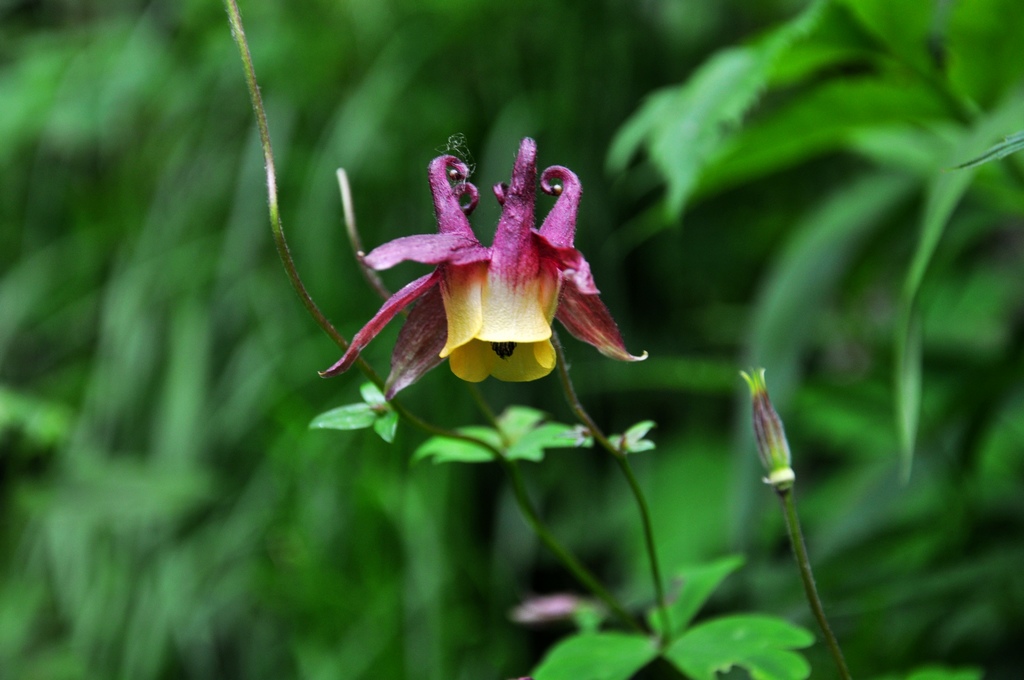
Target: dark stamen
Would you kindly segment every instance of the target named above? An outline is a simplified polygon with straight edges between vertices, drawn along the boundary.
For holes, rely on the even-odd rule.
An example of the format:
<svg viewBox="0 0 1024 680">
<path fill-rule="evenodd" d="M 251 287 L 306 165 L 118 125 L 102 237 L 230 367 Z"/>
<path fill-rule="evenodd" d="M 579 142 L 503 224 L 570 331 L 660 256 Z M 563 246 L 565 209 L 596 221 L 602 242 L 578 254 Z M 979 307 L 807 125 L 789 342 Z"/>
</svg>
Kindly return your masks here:
<svg viewBox="0 0 1024 680">
<path fill-rule="evenodd" d="M 491 345 L 493 351 L 502 359 L 506 359 L 512 356 L 517 344 L 516 342 L 492 342 Z"/>
</svg>

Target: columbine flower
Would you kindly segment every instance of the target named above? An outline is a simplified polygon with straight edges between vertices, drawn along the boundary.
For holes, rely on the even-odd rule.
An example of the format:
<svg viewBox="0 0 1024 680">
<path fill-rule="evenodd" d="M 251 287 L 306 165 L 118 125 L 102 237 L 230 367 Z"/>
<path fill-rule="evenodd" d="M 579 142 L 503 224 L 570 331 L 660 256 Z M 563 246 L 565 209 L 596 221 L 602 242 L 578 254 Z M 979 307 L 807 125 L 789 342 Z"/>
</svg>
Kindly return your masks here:
<svg viewBox="0 0 1024 680">
<path fill-rule="evenodd" d="M 378 247 L 364 257 L 365 265 L 380 271 L 406 260 L 437 265 L 434 271 L 411 282 L 389 298 L 375 316 L 355 336 L 341 360 L 320 375 L 331 377 L 349 369 L 362 349 L 404 308 L 418 300 L 398 336 L 386 389 L 387 399 L 447 358 L 453 372 L 465 381 L 478 382 L 490 376 L 507 381 L 528 381 L 543 377 L 555 368 L 556 354 L 550 340 L 552 319 L 557 317 L 572 335 L 596 347 L 604 356 L 633 362 L 647 357 L 630 355 L 592 279 L 588 263 L 573 246 L 577 210 L 582 190 L 577 176 L 565 167 L 551 166 L 541 174 L 541 190 L 558 198 L 539 230 L 535 229 L 536 143 L 528 137 L 522 141 L 509 185 L 497 184 L 493 190 L 503 209 L 491 248 L 484 247 L 475 236 L 467 217 L 478 203 L 478 190 L 468 181 L 468 167 L 452 155 L 438 157 L 429 165 L 429 178 L 438 224 L 438 233 L 401 237 Z"/>
</svg>

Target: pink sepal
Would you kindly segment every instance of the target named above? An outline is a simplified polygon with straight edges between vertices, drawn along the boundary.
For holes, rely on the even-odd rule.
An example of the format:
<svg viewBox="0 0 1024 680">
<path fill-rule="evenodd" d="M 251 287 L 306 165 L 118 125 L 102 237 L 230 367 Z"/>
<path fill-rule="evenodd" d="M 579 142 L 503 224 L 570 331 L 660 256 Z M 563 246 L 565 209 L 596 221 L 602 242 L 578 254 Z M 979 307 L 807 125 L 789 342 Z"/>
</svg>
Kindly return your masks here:
<svg viewBox="0 0 1024 680">
<path fill-rule="evenodd" d="M 391 360 L 391 370 L 385 385 L 385 398 L 390 400 L 401 390 L 417 381 L 421 376 L 444 361 L 439 355 L 447 340 L 447 323 L 440 286 L 433 286 L 422 296 L 410 313 L 398 336 Z"/>
<path fill-rule="evenodd" d="M 365 264 L 375 270 L 387 269 L 403 261 L 413 261 L 428 264 L 438 264 L 446 262 L 453 264 L 465 264 L 487 260 L 490 256 L 489 249 L 482 246 L 475 238 L 453 233 L 423 234 L 401 237 L 388 242 L 376 248 L 364 257 Z"/>
<path fill-rule="evenodd" d="M 562 286 L 556 317 L 573 336 L 592 345 L 607 357 L 624 361 L 639 361 L 647 358 L 646 352 L 640 356 L 631 355 L 626 349 L 618 328 L 606 307 L 597 295 L 582 293 L 572 284 Z"/>
<path fill-rule="evenodd" d="M 550 195 L 557 195 L 556 203 L 549 212 L 540 229 L 540 233 L 553 245 L 563 247 L 573 247 L 577 213 L 582 192 L 582 188 L 578 178 L 571 170 L 561 166 L 551 166 L 541 174 L 541 190 Z M 556 190 L 556 184 L 560 189 Z"/>
<path fill-rule="evenodd" d="M 434 286 L 440 278 L 440 273 L 436 270 L 423 276 L 406 285 L 388 299 L 373 318 L 354 336 L 350 345 L 342 358 L 327 370 L 320 372 L 321 377 L 332 377 L 346 371 L 355 361 L 359 353 L 386 325 L 399 312 Z"/>
</svg>

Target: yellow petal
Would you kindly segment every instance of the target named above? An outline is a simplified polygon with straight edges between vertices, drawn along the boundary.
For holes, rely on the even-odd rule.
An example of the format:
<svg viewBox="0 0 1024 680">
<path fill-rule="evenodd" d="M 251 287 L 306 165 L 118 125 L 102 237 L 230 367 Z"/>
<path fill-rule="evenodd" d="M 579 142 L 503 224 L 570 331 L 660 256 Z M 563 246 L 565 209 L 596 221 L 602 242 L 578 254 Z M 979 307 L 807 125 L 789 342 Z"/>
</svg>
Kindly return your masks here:
<svg viewBox="0 0 1024 680">
<path fill-rule="evenodd" d="M 520 382 L 536 380 L 549 374 L 555 366 L 555 352 L 550 340 L 543 340 L 539 342 L 527 343 L 518 343 L 510 356 L 506 358 L 501 358 L 494 354 L 497 360 L 491 364 L 490 374 L 501 381 Z"/>
<path fill-rule="evenodd" d="M 551 336 L 551 322 L 557 305 L 558 283 L 557 277 L 542 271 L 537 277 L 520 282 L 510 282 L 492 270 L 489 274 L 482 296 L 482 326 L 475 336 L 483 341 L 528 343 L 546 340 Z"/>
<path fill-rule="evenodd" d="M 454 349 L 449 358 L 450 368 L 456 376 L 469 382 L 480 382 L 490 375 L 502 381 L 521 382 L 536 380 L 549 374 L 555 368 L 556 359 L 555 351 L 549 339 L 533 343 L 516 343 L 508 356 L 499 356 L 491 342 L 474 340 Z"/>
<path fill-rule="evenodd" d="M 470 265 L 446 267 L 441 283 L 441 288 L 448 329 L 447 343 L 440 353 L 441 358 L 449 356 L 454 349 L 467 343 L 477 335 L 483 323 L 482 292 L 487 278 L 487 263 L 479 263 Z"/>
<path fill-rule="evenodd" d="M 481 382 L 490 375 L 492 364 L 499 359 L 492 349 L 490 343 L 474 340 L 453 349 L 450 354 L 449 365 L 453 373 L 461 379 L 470 382 Z"/>
</svg>

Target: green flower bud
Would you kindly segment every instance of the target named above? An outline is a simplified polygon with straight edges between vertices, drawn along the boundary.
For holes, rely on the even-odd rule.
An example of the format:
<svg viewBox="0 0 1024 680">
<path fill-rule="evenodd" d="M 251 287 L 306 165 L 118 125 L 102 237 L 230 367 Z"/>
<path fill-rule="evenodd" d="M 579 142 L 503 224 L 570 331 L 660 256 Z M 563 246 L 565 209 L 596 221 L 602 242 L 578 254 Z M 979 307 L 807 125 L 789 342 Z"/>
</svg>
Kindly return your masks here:
<svg viewBox="0 0 1024 680">
<path fill-rule="evenodd" d="M 791 465 L 791 456 L 782 421 L 772 405 L 767 390 L 764 375 L 766 370 L 762 368 L 751 374 L 740 372 L 750 388 L 753 408 L 753 425 L 758 453 L 764 467 L 768 474 L 764 481 L 779 490 L 789 489 L 796 477 Z"/>
</svg>

